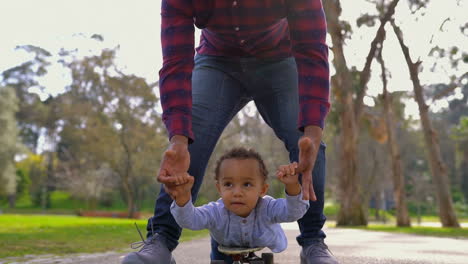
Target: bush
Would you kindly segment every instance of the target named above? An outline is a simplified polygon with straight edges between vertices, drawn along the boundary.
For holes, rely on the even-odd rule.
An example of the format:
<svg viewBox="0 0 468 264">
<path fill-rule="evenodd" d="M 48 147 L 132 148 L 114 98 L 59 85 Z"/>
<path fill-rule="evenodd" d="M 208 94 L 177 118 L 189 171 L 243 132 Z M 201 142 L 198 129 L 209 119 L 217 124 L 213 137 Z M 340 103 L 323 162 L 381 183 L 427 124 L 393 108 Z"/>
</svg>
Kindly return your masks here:
<svg viewBox="0 0 468 264">
<path fill-rule="evenodd" d="M 51 204 L 50 208 L 53 209 L 68 209 L 72 210 L 80 208 L 86 208 L 86 205 L 84 201 L 78 200 L 72 197 L 70 193 L 62 191 L 54 191 L 50 193 L 50 198 Z"/>
</svg>

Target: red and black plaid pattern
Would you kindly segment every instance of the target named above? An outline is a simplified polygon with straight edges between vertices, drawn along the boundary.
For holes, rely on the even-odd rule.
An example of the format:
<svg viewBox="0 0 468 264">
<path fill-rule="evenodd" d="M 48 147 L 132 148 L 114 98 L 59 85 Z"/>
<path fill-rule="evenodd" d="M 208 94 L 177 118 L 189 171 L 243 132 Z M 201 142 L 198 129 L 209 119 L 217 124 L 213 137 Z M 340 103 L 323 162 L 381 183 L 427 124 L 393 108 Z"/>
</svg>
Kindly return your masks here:
<svg viewBox="0 0 468 264">
<path fill-rule="evenodd" d="M 302 129 L 306 125 L 324 126 L 324 121 L 329 109 L 329 81 L 328 48 L 326 44 L 326 22 L 321 0 L 162 0 L 161 14 L 162 18 L 161 35 L 163 54 L 163 66 L 160 72 L 160 91 L 163 110 L 163 120 L 169 132 L 169 136 L 184 135 L 193 140 L 194 136 L 191 127 L 191 76 L 194 64 L 194 25 L 202 29 L 202 33 L 197 51 L 200 54 L 229 57 L 252 57 L 278 59 L 294 56 L 297 64 L 299 77 L 299 96 L 300 108 L 298 128 Z"/>
</svg>

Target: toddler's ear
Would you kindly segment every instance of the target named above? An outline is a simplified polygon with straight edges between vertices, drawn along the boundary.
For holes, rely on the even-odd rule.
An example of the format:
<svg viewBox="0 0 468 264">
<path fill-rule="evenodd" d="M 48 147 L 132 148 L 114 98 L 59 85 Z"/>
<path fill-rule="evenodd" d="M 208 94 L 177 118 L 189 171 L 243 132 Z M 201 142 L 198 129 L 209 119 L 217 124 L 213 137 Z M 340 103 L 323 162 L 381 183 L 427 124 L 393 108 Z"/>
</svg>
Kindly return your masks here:
<svg viewBox="0 0 468 264">
<path fill-rule="evenodd" d="M 267 192 L 269 188 L 269 185 L 266 183 L 265 182 L 262 188 L 262 191 L 260 195 L 262 198 L 265 194 L 266 195 Z"/>
<path fill-rule="evenodd" d="M 216 187 L 219 194 L 221 195 L 221 187 L 218 180 L 217 182 L 216 180 Z"/>
</svg>

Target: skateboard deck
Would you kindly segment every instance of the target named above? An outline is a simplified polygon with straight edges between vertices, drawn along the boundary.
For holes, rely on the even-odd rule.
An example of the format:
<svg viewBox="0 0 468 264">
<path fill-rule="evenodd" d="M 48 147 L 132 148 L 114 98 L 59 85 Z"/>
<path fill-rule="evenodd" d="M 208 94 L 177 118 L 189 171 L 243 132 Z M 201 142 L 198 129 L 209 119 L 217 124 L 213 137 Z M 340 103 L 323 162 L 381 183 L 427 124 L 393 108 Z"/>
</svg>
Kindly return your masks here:
<svg viewBox="0 0 468 264">
<path fill-rule="evenodd" d="M 242 254 L 246 254 L 258 251 L 263 249 L 263 247 L 252 248 L 236 247 L 228 247 L 220 245 L 218 246 L 218 250 L 222 253 L 229 255 Z"/>
</svg>

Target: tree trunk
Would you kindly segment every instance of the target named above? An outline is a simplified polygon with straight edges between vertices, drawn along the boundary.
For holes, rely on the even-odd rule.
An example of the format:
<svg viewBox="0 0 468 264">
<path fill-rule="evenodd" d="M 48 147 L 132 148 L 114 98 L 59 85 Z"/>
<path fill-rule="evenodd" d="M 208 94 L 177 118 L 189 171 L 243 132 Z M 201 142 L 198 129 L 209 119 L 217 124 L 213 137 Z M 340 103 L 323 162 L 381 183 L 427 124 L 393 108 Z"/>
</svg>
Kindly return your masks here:
<svg viewBox="0 0 468 264">
<path fill-rule="evenodd" d="M 9 208 L 15 208 L 16 202 L 16 193 L 12 193 L 14 194 L 8 194 L 7 196 L 8 200 Z"/>
<path fill-rule="evenodd" d="M 412 62 L 408 47 L 404 44 L 402 32 L 392 20 L 392 25 L 399 42 L 407 63 L 409 69 L 410 77 L 412 81 L 416 100 L 418 104 L 421 121 L 429 159 L 430 168 L 433 178 L 435 184 L 436 192 L 439 204 L 439 214 L 441 222 L 444 227 L 460 227 L 455 212 L 453 205 L 448 174 L 445 164 L 441 156 L 439 142 L 437 134 L 433 128 L 429 116 L 428 106 L 426 105 L 421 84 L 418 76 L 420 61 L 414 63 Z"/>
<path fill-rule="evenodd" d="M 342 154 L 342 161 L 340 164 L 340 177 L 339 181 L 340 191 L 340 209 L 337 221 L 337 225 L 366 225 L 367 223 L 361 200 L 360 181 L 357 171 L 357 135 L 356 122 L 354 114 L 352 91 L 352 77 L 346 64 L 343 49 L 343 38 L 338 18 L 341 11 L 338 2 L 332 1 L 327 1 L 323 4 L 328 12 L 327 15 L 329 27 L 329 31 L 332 37 L 334 58 L 333 61 L 337 72 L 332 81 L 332 86 L 335 90 L 336 98 L 338 101 L 341 124 L 341 131 L 340 135 L 343 149 Z"/>
<path fill-rule="evenodd" d="M 342 153 L 342 157 L 340 165 L 340 179 L 339 184 L 341 192 L 340 195 L 340 208 L 337 220 L 337 226 L 367 225 L 367 220 L 361 197 L 361 191 L 360 178 L 357 172 L 357 131 L 355 125 L 352 97 L 352 93 L 347 93 L 346 97 L 343 98 L 343 108 L 340 112 L 341 125 L 342 133 L 341 131 Z"/>
<path fill-rule="evenodd" d="M 463 159 L 461 164 L 460 167 L 460 172 L 462 191 L 466 200 L 468 201 L 468 149 L 463 149 L 465 150 L 462 150 Z"/>
<path fill-rule="evenodd" d="M 122 183 L 125 194 L 127 201 L 127 209 L 128 217 L 130 218 L 134 217 L 133 216 L 136 212 L 135 205 L 135 201 L 133 192 L 129 182 L 129 178 L 127 174 L 126 176 L 123 176 L 123 178 Z"/>
<path fill-rule="evenodd" d="M 340 210 L 338 214 L 337 225 L 367 225 L 367 220 L 362 201 L 360 185 L 360 178 L 357 171 L 359 122 L 361 118 L 361 107 L 367 84 L 369 79 L 371 62 L 375 56 L 375 52 L 379 44 L 383 42 L 385 25 L 393 15 L 396 6 L 399 0 L 395 0 L 390 4 L 388 9 L 381 20 L 381 24 L 371 44 L 371 47 L 363 70 L 360 76 L 359 91 L 356 97 L 356 101 L 353 100 L 353 79 L 347 65 L 343 50 L 344 36 L 344 30 L 339 20 L 341 13 L 340 0 L 328 0 L 323 2 L 327 18 L 328 30 L 332 40 L 334 57 L 333 62 L 336 70 L 336 74 L 332 80 L 332 86 L 336 98 L 341 121 L 341 138 L 343 147 L 342 156 L 342 161 L 340 164 Z"/>
<path fill-rule="evenodd" d="M 392 108 L 392 101 L 387 89 L 386 68 L 382 56 L 382 48 L 379 49 L 377 59 L 380 63 L 382 72 L 383 92 L 383 98 L 384 112 L 387 129 L 388 141 L 387 145 L 389 149 L 392 166 L 392 170 L 394 190 L 394 198 L 396 202 L 396 210 L 397 226 L 402 227 L 407 227 L 411 226 L 407 208 L 404 176 L 399 146 L 395 138 L 395 125 Z"/>
<path fill-rule="evenodd" d="M 128 217 L 131 218 L 136 214 L 136 209 L 135 194 L 132 188 L 130 181 L 131 177 L 132 165 L 132 157 L 131 152 L 124 135 L 126 127 L 123 125 L 120 136 L 121 142 L 125 152 L 125 163 L 124 172 L 122 176 L 121 174 L 123 187 L 127 198 L 127 207 Z"/>
</svg>

